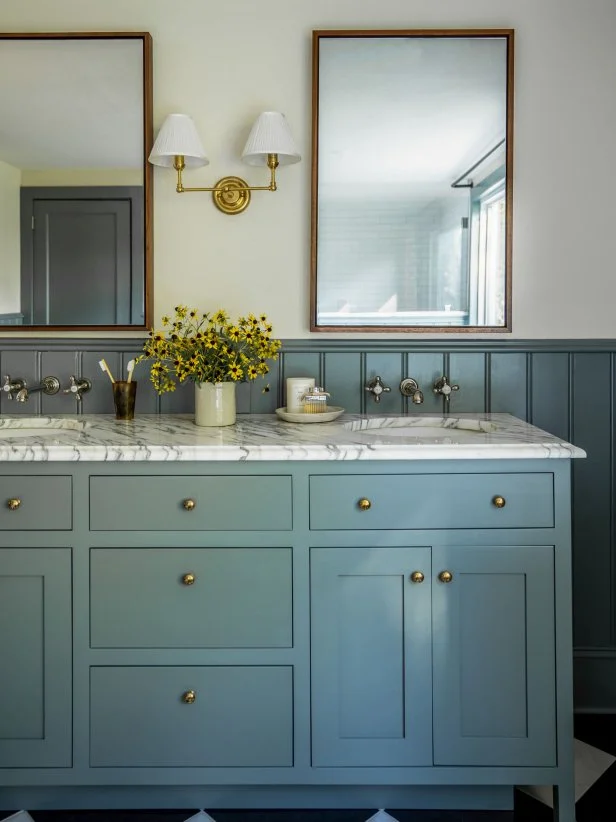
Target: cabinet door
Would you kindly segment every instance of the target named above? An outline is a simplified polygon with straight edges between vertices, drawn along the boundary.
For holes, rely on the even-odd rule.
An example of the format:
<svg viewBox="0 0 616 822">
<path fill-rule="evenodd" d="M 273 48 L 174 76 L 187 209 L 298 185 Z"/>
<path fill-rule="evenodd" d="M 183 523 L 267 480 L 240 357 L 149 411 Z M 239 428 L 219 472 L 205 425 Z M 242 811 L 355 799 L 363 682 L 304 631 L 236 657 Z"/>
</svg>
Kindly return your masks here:
<svg viewBox="0 0 616 822">
<path fill-rule="evenodd" d="M 69 548 L 0 549 L 0 767 L 69 767 L 71 763 L 71 682 L 72 670 L 71 641 L 71 553 Z"/>
<path fill-rule="evenodd" d="M 555 651 L 553 546 L 482 547 L 439 547 L 433 549 L 434 763 L 438 765 L 554 766 L 556 762 L 555 717 Z M 438 576 L 443 570 L 451 573 L 451 582 L 441 582 Z"/>
<path fill-rule="evenodd" d="M 316 548 L 311 550 L 312 766 L 399 766 L 432 764 L 431 727 L 432 712 L 430 626 L 431 598 L 430 548 L 380 547 L 376 548 Z M 411 582 L 411 574 L 419 570 L 424 576 L 423 582 Z"/>
</svg>

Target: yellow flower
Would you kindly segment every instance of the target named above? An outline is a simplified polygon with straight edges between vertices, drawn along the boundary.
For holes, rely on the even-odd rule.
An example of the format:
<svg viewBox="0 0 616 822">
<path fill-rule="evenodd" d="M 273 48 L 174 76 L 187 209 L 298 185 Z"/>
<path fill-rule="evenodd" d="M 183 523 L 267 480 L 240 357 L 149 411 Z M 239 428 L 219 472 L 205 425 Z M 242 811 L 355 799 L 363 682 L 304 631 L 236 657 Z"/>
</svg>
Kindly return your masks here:
<svg viewBox="0 0 616 822">
<path fill-rule="evenodd" d="M 269 371 L 267 360 L 276 358 L 281 345 L 280 341 L 270 339 L 271 328 L 265 315 L 256 316 L 252 314 L 231 321 L 227 312 L 220 308 L 213 313 L 201 312 L 196 308 L 189 309 L 183 305 L 177 305 L 173 318 L 165 314 L 162 318 L 162 331 L 150 330 L 143 346 L 143 352 L 136 361 L 151 360 L 150 379 L 159 394 L 175 390 L 177 382 L 182 383 L 188 380 L 195 382 L 216 382 L 253 380 Z"/>
<path fill-rule="evenodd" d="M 226 323 L 228 319 L 228 315 L 226 311 L 220 309 L 216 311 L 212 317 L 212 322 L 218 324 L 222 324 Z"/>
</svg>

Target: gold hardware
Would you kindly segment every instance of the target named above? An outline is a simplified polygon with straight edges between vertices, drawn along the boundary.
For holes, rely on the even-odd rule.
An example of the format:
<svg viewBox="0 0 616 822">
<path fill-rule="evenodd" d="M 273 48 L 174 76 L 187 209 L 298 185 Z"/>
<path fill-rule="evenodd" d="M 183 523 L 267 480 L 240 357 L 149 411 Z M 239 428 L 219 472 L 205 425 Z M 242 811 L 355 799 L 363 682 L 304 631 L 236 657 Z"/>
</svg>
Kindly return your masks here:
<svg viewBox="0 0 616 822">
<path fill-rule="evenodd" d="M 243 212 L 249 205 L 252 191 L 277 191 L 277 186 L 275 173 L 279 163 L 278 154 L 268 154 L 267 165 L 270 170 L 270 183 L 266 186 L 249 186 L 241 177 L 229 176 L 220 179 L 214 187 L 187 187 L 183 185 L 182 173 L 185 168 L 184 155 L 174 155 L 174 167 L 177 173 L 176 193 L 195 192 L 212 192 L 213 201 L 218 209 L 227 214 L 237 214 Z"/>
<path fill-rule="evenodd" d="M 366 498 L 362 498 L 357 503 L 360 510 L 365 511 L 371 508 L 371 504 L 370 500 Z"/>
<path fill-rule="evenodd" d="M 241 178 L 233 176 L 230 176 L 220 179 L 216 184 L 213 194 L 213 200 L 216 207 L 224 213 L 229 214 L 235 214 L 243 212 L 249 205 L 251 197 L 250 190 L 247 186 L 246 182 Z"/>
<path fill-rule="evenodd" d="M 193 690 L 187 690 L 182 696 L 182 702 L 186 704 L 193 704 L 196 700 L 196 692 Z"/>
<path fill-rule="evenodd" d="M 195 501 L 192 499 L 185 499 L 182 504 L 184 509 L 188 511 L 193 511 L 196 505 Z"/>
<path fill-rule="evenodd" d="M 190 585 L 194 584 L 196 578 L 194 574 L 192 573 L 187 573 L 182 576 L 182 581 L 184 585 Z"/>
<path fill-rule="evenodd" d="M 495 507 L 500 508 L 498 509 L 505 507 L 506 503 L 506 501 L 504 497 L 500 496 L 495 496 L 492 501 Z"/>
<path fill-rule="evenodd" d="M 12 498 L 7 500 L 7 505 L 10 510 L 17 510 L 21 505 L 21 499 L 17 498 Z"/>
<path fill-rule="evenodd" d="M 446 570 L 439 573 L 438 578 L 442 583 L 448 583 L 452 582 L 453 578 L 453 574 L 449 571 Z"/>
<path fill-rule="evenodd" d="M 411 582 L 414 583 L 421 583 L 425 580 L 424 574 L 420 571 L 416 571 L 411 573 L 410 578 Z"/>
</svg>

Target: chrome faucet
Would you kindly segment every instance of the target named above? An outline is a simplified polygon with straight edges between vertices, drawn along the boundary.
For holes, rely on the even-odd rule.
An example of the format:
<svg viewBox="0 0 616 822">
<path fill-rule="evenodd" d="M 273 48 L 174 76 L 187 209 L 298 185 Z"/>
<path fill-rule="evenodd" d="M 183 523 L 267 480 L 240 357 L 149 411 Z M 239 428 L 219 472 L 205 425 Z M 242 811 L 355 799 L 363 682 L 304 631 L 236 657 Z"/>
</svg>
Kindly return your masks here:
<svg viewBox="0 0 616 822">
<path fill-rule="evenodd" d="M 375 402 L 379 403 L 381 398 L 381 394 L 390 392 L 392 389 L 384 384 L 380 376 L 377 376 L 365 386 L 365 390 L 371 392 Z"/>
<path fill-rule="evenodd" d="M 433 389 L 433 393 L 442 395 L 448 404 L 450 400 L 451 392 L 460 390 L 460 386 L 456 384 L 452 385 L 449 384 L 447 376 L 443 376 L 434 382 Z"/>
<path fill-rule="evenodd" d="M 13 400 L 18 392 L 26 386 L 25 380 L 20 378 L 11 379 L 9 375 L 4 375 L 5 382 L 2 388 L 2 390 L 8 394 L 7 400 Z"/>
<path fill-rule="evenodd" d="M 421 391 L 417 382 L 414 378 L 409 377 L 402 380 L 400 384 L 399 389 L 403 396 L 411 397 L 414 404 L 421 404 L 424 400 L 423 392 Z"/>
<path fill-rule="evenodd" d="M 73 394 L 77 402 L 82 402 L 82 393 L 86 393 L 91 390 L 92 384 L 90 380 L 86 378 L 78 378 L 73 375 L 71 375 L 69 380 L 70 384 L 68 388 L 62 390 L 64 394 Z"/>
<path fill-rule="evenodd" d="M 15 398 L 19 402 L 27 402 L 31 394 L 34 393 L 41 392 L 50 396 L 58 393 L 60 386 L 59 380 L 56 377 L 48 376 L 43 378 L 40 385 L 29 389 L 25 380 L 20 381 L 23 383 L 20 389 L 18 390 Z M 5 390 L 9 390 L 5 385 Z"/>
</svg>

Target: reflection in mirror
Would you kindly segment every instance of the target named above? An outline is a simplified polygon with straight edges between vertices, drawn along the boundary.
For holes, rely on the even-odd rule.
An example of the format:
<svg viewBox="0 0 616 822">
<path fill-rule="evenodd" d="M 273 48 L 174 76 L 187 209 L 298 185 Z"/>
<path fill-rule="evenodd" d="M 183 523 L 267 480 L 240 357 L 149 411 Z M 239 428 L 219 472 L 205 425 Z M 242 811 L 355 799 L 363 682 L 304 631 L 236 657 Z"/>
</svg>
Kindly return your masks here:
<svg viewBox="0 0 616 822">
<path fill-rule="evenodd" d="M 146 160 L 152 140 L 151 38 L 148 33 L 54 34 L 0 34 L 0 324 L 4 330 L 45 329 L 139 329 L 151 325 L 152 277 L 151 240 L 152 174 Z"/>
<path fill-rule="evenodd" d="M 311 331 L 507 331 L 511 326 L 512 111 L 513 31 L 313 31 L 313 155 Z"/>
</svg>

